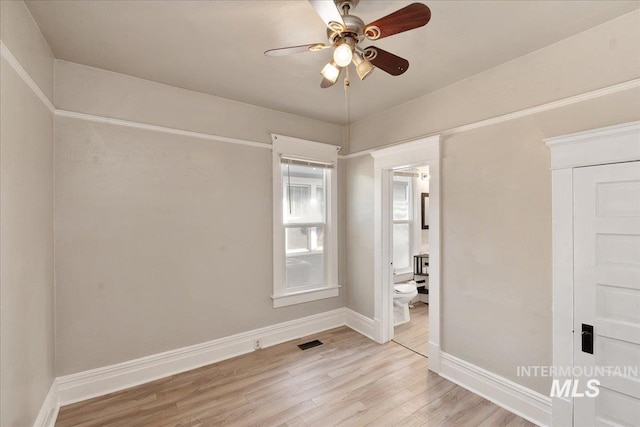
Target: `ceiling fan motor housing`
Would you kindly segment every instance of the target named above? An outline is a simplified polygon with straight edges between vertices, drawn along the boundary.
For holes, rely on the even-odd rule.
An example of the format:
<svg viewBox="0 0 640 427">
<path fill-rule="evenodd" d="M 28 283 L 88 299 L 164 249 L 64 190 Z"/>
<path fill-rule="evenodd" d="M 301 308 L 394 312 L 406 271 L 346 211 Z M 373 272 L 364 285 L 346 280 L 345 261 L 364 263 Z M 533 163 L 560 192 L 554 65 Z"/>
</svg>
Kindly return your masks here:
<svg viewBox="0 0 640 427">
<path fill-rule="evenodd" d="M 354 15 L 344 15 L 343 20 L 347 30 L 339 31 L 335 31 L 331 28 L 327 28 L 327 32 L 328 38 L 331 44 L 335 44 L 344 38 L 349 36 L 357 40 L 362 36 L 364 30 L 365 24 L 360 18 Z"/>
<path fill-rule="evenodd" d="M 307 45 L 293 46 L 265 51 L 266 56 L 279 56 L 333 48 L 333 57 L 320 73 L 324 76 L 320 87 L 328 88 L 336 82 L 341 70 L 353 63 L 360 78 L 364 79 L 374 68 L 378 68 L 393 76 L 398 76 L 407 71 L 409 64 L 407 60 L 375 46 L 362 47 L 358 46 L 359 42 L 365 39 L 376 40 L 425 26 L 430 21 L 431 15 L 430 8 L 421 2 L 414 2 L 366 25 L 359 17 L 351 14 L 360 0 L 309 0 L 310 4 L 326 25 L 329 44 L 319 43 Z"/>
</svg>

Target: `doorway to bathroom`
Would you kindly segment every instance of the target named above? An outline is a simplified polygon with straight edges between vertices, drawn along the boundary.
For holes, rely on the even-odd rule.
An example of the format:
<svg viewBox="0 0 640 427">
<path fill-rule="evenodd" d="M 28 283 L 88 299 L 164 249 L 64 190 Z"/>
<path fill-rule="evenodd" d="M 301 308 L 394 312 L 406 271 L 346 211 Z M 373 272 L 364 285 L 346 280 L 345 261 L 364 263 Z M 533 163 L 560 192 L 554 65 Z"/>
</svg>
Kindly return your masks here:
<svg viewBox="0 0 640 427">
<path fill-rule="evenodd" d="M 406 332 L 406 338 L 413 338 L 413 347 L 420 347 L 418 352 L 429 356 L 429 369 L 437 373 L 440 369 L 440 197 L 440 135 L 429 137 L 376 150 L 371 153 L 374 160 L 374 184 L 375 188 L 374 213 L 374 285 L 375 293 L 374 298 L 375 310 L 374 317 L 375 339 L 382 344 L 397 337 L 402 345 L 406 342 L 401 335 Z M 394 223 L 393 205 L 394 199 L 394 175 L 409 171 L 423 169 L 428 175 L 428 198 L 422 200 L 422 191 L 418 197 L 416 188 L 408 193 L 414 197 L 413 216 L 422 227 L 422 205 L 425 209 L 425 216 L 428 226 L 428 250 L 423 253 L 421 237 L 408 244 L 409 249 L 400 249 L 394 250 L 394 246 L 406 245 L 407 241 L 400 236 L 401 230 L 407 229 L 398 218 Z M 394 289 L 397 281 L 408 278 L 417 281 L 414 274 L 416 255 L 428 255 L 417 260 L 421 263 L 426 261 L 428 265 L 420 264 L 428 273 L 428 304 L 421 306 L 429 310 L 422 314 L 409 308 L 409 318 L 413 317 L 418 323 L 423 318 L 427 330 L 422 333 L 412 329 L 410 324 L 403 328 L 401 324 L 395 329 L 394 314 Z M 394 251 L 396 259 L 403 258 L 397 272 L 394 266 Z M 394 226 L 398 232 L 394 243 Z M 408 258 L 412 269 L 406 268 Z"/>
<path fill-rule="evenodd" d="M 393 316 L 394 332 L 393 341 L 425 357 L 428 355 L 429 307 L 429 167 L 425 165 L 394 170 L 392 178 L 392 253 L 393 275 Z"/>
</svg>

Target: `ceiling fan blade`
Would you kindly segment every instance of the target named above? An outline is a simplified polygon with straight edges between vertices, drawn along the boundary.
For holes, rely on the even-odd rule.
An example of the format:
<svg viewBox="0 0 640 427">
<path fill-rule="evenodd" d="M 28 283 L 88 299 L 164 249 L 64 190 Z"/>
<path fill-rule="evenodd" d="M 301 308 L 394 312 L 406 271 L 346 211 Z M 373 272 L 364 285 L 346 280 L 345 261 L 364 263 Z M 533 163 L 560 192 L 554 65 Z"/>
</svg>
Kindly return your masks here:
<svg viewBox="0 0 640 427">
<path fill-rule="evenodd" d="M 394 76 L 400 75 L 407 71 L 410 63 L 405 59 L 379 48 L 371 46 L 365 49 L 365 58 L 369 60 L 374 66 Z"/>
<path fill-rule="evenodd" d="M 333 0 L 309 0 L 309 1 L 316 12 L 321 18 L 329 28 L 338 31 L 342 31 L 346 27 L 343 20 L 339 10 Z"/>
<path fill-rule="evenodd" d="M 363 33 L 370 39 L 374 40 L 386 37 L 413 29 L 426 25 L 429 21 L 431 17 L 430 9 L 425 5 L 421 3 L 413 3 L 371 23 L 366 26 Z"/>
<path fill-rule="evenodd" d="M 317 44 L 312 44 L 295 46 L 273 49 L 268 50 L 263 53 L 267 56 L 282 56 L 300 53 L 311 51 L 318 51 L 332 46 L 319 43 L 315 43 Z"/>
</svg>

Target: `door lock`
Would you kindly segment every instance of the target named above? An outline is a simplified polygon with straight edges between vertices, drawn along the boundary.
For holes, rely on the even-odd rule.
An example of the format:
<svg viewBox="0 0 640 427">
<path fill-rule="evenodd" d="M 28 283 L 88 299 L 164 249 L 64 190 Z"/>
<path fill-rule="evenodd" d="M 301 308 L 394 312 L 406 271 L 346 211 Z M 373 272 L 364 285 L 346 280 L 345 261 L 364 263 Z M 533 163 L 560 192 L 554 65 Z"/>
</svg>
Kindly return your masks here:
<svg viewBox="0 0 640 427">
<path fill-rule="evenodd" d="M 593 335 L 594 329 L 592 325 L 582 324 L 582 330 L 581 334 L 582 342 L 582 352 L 593 354 L 593 341 L 594 337 Z"/>
</svg>

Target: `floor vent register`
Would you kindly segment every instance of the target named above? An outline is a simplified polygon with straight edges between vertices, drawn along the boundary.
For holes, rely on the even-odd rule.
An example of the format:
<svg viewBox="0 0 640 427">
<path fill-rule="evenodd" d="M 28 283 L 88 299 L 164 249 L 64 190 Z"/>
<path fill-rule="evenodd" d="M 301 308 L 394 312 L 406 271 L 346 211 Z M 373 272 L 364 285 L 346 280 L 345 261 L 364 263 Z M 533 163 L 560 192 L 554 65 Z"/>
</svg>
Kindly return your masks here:
<svg viewBox="0 0 640 427">
<path fill-rule="evenodd" d="M 318 340 L 314 340 L 309 342 L 308 342 L 298 345 L 298 347 L 302 350 L 307 350 L 307 349 L 319 346 L 324 344 L 320 341 Z"/>
</svg>

